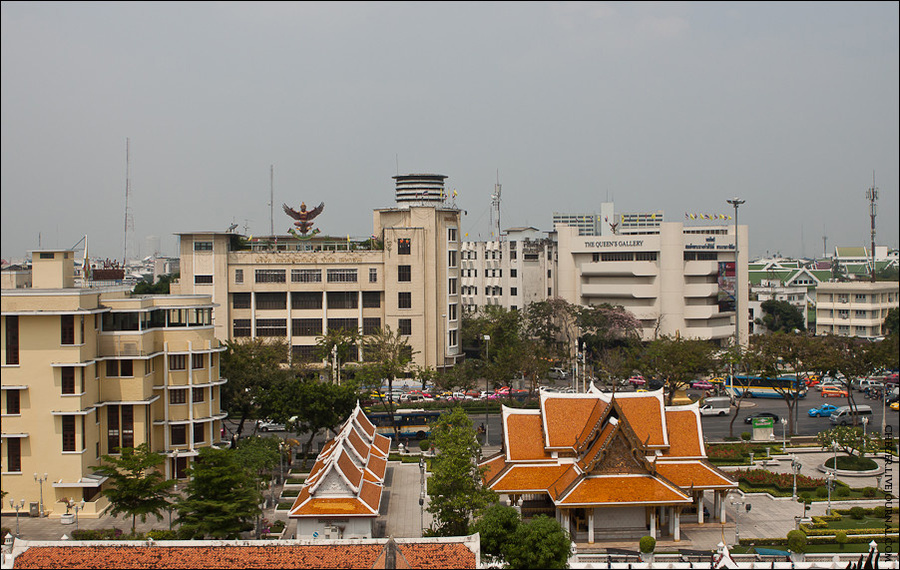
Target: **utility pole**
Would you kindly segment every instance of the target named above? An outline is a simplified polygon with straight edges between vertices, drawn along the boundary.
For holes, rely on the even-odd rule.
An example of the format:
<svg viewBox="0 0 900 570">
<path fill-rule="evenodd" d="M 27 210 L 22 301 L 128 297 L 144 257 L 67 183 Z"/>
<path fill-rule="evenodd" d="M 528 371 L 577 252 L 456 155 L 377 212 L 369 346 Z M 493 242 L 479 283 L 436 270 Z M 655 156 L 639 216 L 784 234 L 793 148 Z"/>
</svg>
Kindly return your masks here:
<svg viewBox="0 0 900 570">
<path fill-rule="evenodd" d="M 870 203 L 871 229 L 871 257 L 872 261 L 871 268 L 871 280 L 874 284 L 876 280 L 875 255 L 875 239 L 876 231 L 875 227 L 876 209 L 876 203 L 878 190 L 875 184 L 875 174 L 873 170 L 873 182 L 872 187 L 867 190 L 866 196 Z"/>
</svg>

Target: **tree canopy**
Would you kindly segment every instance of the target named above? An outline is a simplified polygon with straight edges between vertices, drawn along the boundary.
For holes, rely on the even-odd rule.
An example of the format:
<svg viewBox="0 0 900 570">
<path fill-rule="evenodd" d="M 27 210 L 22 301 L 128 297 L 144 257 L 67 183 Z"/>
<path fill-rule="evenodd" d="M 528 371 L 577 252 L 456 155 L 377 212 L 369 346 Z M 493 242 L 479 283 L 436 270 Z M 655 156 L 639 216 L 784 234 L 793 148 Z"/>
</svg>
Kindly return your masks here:
<svg viewBox="0 0 900 570">
<path fill-rule="evenodd" d="M 289 376 L 293 373 L 287 368 L 288 345 L 284 339 L 275 339 L 255 338 L 232 341 L 226 341 L 227 351 L 222 354 L 220 372 L 227 381 L 221 388 L 222 409 L 228 412 L 229 417 L 239 420 L 237 435 L 242 433 L 245 420 L 249 418 L 264 418 L 270 414 L 265 404 L 268 400 L 264 397 L 278 380 Z"/>
<path fill-rule="evenodd" d="M 119 456 L 103 455 L 101 459 L 105 462 L 96 469 L 98 473 L 109 478 L 109 484 L 101 493 L 108 499 L 112 508 L 108 513 L 114 516 L 121 513 L 132 517 L 132 535 L 135 531 L 137 516 L 145 523 L 148 515 L 154 515 L 158 521 L 163 519 L 162 513 L 170 506 L 169 500 L 172 496 L 171 488 L 175 485 L 175 480 L 166 480 L 164 476 L 157 468 L 165 462 L 164 456 L 151 450 L 145 442 L 136 448 L 121 448 Z"/>
<path fill-rule="evenodd" d="M 787 332 L 802 331 L 806 330 L 805 321 L 802 312 L 796 307 L 787 301 L 775 300 L 766 300 L 761 305 L 764 314 L 760 321 L 770 332 Z"/>
</svg>

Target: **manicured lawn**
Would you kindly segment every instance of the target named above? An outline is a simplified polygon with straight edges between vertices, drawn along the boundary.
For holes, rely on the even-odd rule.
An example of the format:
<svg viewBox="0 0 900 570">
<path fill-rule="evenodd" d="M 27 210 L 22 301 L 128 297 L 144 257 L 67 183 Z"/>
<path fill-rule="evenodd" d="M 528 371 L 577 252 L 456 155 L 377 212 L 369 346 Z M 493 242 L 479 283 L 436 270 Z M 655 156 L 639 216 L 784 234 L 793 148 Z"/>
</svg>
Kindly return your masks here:
<svg viewBox="0 0 900 570">
<path fill-rule="evenodd" d="M 884 528 L 885 524 L 885 518 L 865 517 L 859 520 L 855 519 L 848 515 L 844 515 L 842 520 L 828 522 L 828 528 L 835 529 L 880 528 Z M 897 527 L 898 514 L 894 514 L 891 521 L 892 527 Z"/>
<path fill-rule="evenodd" d="M 843 552 L 864 553 L 868 552 L 869 546 L 867 543 L 847 543 L 842 551 L 837 544 L 824 544 L 806 545 L 806 553 L 839 553 Z M 885 541 L 876 541 L 879 552 L 885 552 Z M 898 544 L 896 541 L 892 543 L 891 552 L 897 552 Z"/>
</svg>

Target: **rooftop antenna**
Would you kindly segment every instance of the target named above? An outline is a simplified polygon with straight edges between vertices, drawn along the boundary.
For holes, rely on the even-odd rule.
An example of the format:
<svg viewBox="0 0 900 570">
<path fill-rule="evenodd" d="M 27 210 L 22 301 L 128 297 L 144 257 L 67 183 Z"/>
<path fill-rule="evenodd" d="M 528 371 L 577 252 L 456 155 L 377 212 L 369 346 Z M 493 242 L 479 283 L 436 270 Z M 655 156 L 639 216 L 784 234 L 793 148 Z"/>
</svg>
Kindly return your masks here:
<svg viewBox="0 0 900 570">
<path fill-rule="evenodd" d="M 826 229 L 823 225 L 823 257 L 826 258 L 828 257 L 827 242 L 827 234 Z"/>
<path fill-rule="evenodd" d="M 491 202 L 492 206 L 491 211 L 491 224 L 492 230 L 495 230 L 496 240 L 500 242 L 500 227 L 501 229 L 500 215 L 501 185 L 499 182 L 499 170 L 497 170 L 497 181 L 495 185 L 494 192 L 491 196 Z M 496 212 L 496 222 L 493 220 L 495 214 Z"/>
<path fill-rule="evenodd" d="M 875 227 L 876 209 L 876 205 L 878 190 L 875 184 L 875 173 L 873 169 L 873 182 L 872 187 L 867 190 L 866 196 L 870 203 L 871 229 L 871 254 L 872 258 L 871 271 L 871 281 L 876 282 L 875 271 L 875 239 L 876 231 Z"/>
<path fill-rule="evenodd" d="M 133 231 L 133 216 L 130 209 L 129 202 L 131 192 L 130 175 L 130 139 L 126 137 L 126 176 L 125 199 L 124 235 L 123 262 L 123 266 L 127 265 L 127 255 L 129 236 L 129 230 Z"/>
<path fill-rule="evenodd" d="M 275 236 L 274 227 L 274 165 L 270 165 L 270 200 L 269 204 L 270 208 L 270 235 Z"/>
</svg>

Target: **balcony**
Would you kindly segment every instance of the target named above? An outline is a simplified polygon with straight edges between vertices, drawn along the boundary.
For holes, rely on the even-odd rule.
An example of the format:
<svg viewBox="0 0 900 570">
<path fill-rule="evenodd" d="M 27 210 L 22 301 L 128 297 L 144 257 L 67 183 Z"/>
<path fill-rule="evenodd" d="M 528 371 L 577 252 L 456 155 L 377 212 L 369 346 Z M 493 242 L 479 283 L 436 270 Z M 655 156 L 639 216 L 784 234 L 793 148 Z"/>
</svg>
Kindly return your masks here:
<svg viewBox="0 0 900 570">
<path fill-rule="evenodd" d="M 659 289 L 658 285 L 652 284 L 644 285 L 620 283 L 612 284 L 583 284 L 581 287 L 581 296 L 586 297 L 619 298 L 635 298 L 652 299 L 659 296 Z"/>
</svg>

